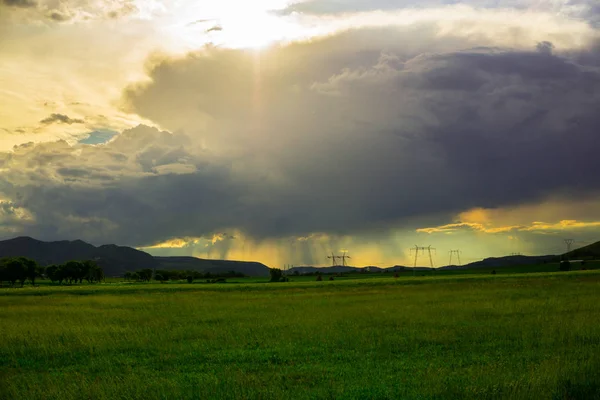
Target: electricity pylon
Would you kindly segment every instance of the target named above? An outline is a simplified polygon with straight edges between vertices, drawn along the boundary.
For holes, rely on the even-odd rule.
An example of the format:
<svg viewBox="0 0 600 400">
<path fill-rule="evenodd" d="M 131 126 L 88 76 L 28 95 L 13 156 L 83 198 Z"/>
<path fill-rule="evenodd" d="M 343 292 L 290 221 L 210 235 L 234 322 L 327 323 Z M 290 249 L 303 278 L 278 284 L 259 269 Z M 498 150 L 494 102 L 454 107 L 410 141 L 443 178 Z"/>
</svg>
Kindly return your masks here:
<svg viewBox="0 0 600 400">
<path fill-rule="evenodd" d="M 342 256 L 339 256 L 337 257 L 342 259 L 342 266 L 346 266 L 346 258 L 350 259 L 351 257 L 346 255 L 346 251 L 345 253 L 344 251 Z"/>
<path fill-rule="evenodd" d="M 567 253 L 571 251 L 572 245 L 574 241 L 573 239 L 564 239 L 564 241 L 566 245 L 567 249 Z"/>
<path fill-rule="evenodd" d="M 332 266 L 336 266 L 339 264 L 336 264 L 336 259 L 338 259 L 341 257 L 339 256 L 335 256 L 333 252 L 331 253 L 332 255 L 327 257 L 327 258 L 332 260 Z"/>
<path fill-rule="evenodd" d="M 434 265 L 432 257 L 431 252 L 433 249 L 435 252 L 435 248 L 432 248 L 431 245 L 426 247 L 415 245 L 415 247 L 411 249 L 411 253 L 414 249 L 415 253 L 415 256 L 413 270 L 413 275 L 415 275 L 419 251 L 421 251 L 423 255 L 424 253 L 425 255 L 425 251 L 427 251 L 429 256 L 430 264 L 431 268 L 434 269 Z"/>
<path fill-rule="evenodd" d="M 458 259 L 458 266 L 461 266 L 460 253 L 462 252 L 458 249 L 456 250 L 451 250 L 449 251 L 450 257 L 449 264 L 447 265 L 452 265 L 452 258 L 453 254 L 457 254 L 456 255 Z"/>
</svg>

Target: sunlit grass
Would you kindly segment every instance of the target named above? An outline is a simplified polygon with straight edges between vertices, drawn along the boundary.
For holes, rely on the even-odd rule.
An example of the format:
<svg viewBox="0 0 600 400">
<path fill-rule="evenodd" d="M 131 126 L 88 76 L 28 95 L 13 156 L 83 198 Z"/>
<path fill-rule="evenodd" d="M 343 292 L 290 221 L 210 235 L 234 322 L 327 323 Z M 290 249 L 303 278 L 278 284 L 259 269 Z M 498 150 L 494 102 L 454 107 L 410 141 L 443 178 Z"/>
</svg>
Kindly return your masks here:
<svg viewBox="0 0 600 400">
<path fill-rule="evenodd" d="M 138 284 L 114 283 L 78 287 L 52 286 L 0 290 L 0 397 L 7 399 L 69 399 L 278 398 L 381 398 L 473 398 L 522 398 L 527 399 L 598 398 L 600 391 L 600 325 L 595 322 L 599 313 L 600 273 L 595 271 L 498 276 L 482 275 L 409 277 L 323 282 L 196 284 Z"/>
</svg>

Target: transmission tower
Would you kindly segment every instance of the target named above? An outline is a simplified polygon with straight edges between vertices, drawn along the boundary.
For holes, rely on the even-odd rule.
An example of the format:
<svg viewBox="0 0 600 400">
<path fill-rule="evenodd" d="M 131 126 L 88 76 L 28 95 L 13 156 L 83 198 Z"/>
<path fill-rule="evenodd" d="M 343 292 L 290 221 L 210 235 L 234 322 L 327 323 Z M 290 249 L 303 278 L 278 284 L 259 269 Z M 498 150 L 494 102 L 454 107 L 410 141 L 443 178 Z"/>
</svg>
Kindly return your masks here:
<svg viewBox="0 0 600 400">
<path fill-rule="evenodd" d="M 567 249 L 567 253 L 571 251 L 572 245 L 574 241 L 573 239 L 564 239 L 564 241 L 566 245 Z"/>
<path fill-rule="evenodd" d="M 428 256 L 429 254 L 430 265 L 432 269 L 434 269 L 434 265 L 431 253 L 432 250 L 435 251 L 435 248 L 432 248 L 431 245 L 426 247 L 415 245 L 415 247 L 411 248 L 411 253 L 414 249 L 415 253 L 415 256 L 413 270 L 413 275 L 415 275 L 416 271 L 417 262 L 419 253 L 420 251 L 423 255 L 427 250 Z"/>
<path fill-rule="evenodd" d="M 450 257 L 449 264 L 447 265 L 452 265 L 452 258 L 453 254 L 457 254 L 456 255 L 458 259 L 458 266 L 461 266 L 460 253 L 462 252 L 458 249 L 456 250 L 451 250 L 449 251 Z"/>
<path fill-rule="evenodd" d="M 342 266 L 346 266 L 346 261 L 347 257 L 349 260 L 351 257 L 346 255 L 347 252 L 344 251 L 342 256 L 339 256 L 337 257 L 342 259 Z"/>
<path fill-rule="evenodd" d="M 332 260 L 332 266 L 334 266 L 334 267 L 338 265 L 336 262 L 336 259 L 342 258 L 339 256 L 334 255 L 333 251 L 331 254 L 333 255 L 327 257 L 327 258 Z"/>
</svg>

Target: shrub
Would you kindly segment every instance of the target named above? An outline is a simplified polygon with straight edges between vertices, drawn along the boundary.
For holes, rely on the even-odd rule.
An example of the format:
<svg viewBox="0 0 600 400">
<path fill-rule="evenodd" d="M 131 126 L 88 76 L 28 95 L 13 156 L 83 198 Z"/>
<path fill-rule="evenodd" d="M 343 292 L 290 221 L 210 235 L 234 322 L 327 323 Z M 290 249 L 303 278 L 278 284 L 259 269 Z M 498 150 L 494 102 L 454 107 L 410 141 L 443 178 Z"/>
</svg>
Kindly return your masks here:
<svg viewBox="0 0 600 400">
<path fill-rule="evenodd" d="M 329 281 L 333 281 L 334 279 L 333 275 L 332 277 L 331 275 L 329 278 Z"/>
<path fill-rule="evenodd" d="M 561 271 L 570 271 L 571 269 L 571 265 L 569 261 L 567 260 L 565 260 L 560 262 L 559 269 Z"/>
<path fill-rule="evenodd" d="M 316 281 L 322 281 L 322 276 L 321 275 L 317 275 L 317 277 Z"/>
<path fill-rule="evenodd" d="M 496 274 L 496 271 L 494 270 L 492 270 L 491 274 L 494 275 Z"/>
<path fill-rule="evenodd" d="M 193 283 L 194 278 L 192 277 L 194 276 L 188 275 L 186 278 L 187 282 L 189 283 Z"/>
<path fill-rule="evenodd" d="M 269 270 L 271 279 L 270 278 L 270 282 L 280 282 L 283 275 L 281 269 L 274 268 L 270 268 Z"/>
</svg>

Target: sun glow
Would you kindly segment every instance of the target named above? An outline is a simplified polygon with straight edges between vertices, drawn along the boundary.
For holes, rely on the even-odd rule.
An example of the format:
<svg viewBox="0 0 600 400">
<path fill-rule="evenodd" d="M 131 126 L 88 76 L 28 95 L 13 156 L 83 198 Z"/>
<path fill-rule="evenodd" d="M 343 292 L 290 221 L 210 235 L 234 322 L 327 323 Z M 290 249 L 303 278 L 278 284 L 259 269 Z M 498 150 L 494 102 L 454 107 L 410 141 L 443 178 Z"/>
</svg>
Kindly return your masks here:
<svg viewBox="0 0 600 400">
<path fill-rule="evenodd" d="M 272 10 L 284 8 L 287 2 L 277 0 L 273 1 L 259 1 L 245 2 L 230 0 L 216 5 L 204 5 L 200 6 L 194 2 L 187 3 L 177 8 L 167 17 L 163 17 L 163 29 L 178 48 L 183 46 L 187 50 L 209 43 L 220 46 L 236 48 L 253 48 L 258 49 L 266 47 L 275 42 L 288 41 L 301 38 L 306 35 L 305 28 L 292 16 L 277 16 Z"/>
</svg>

